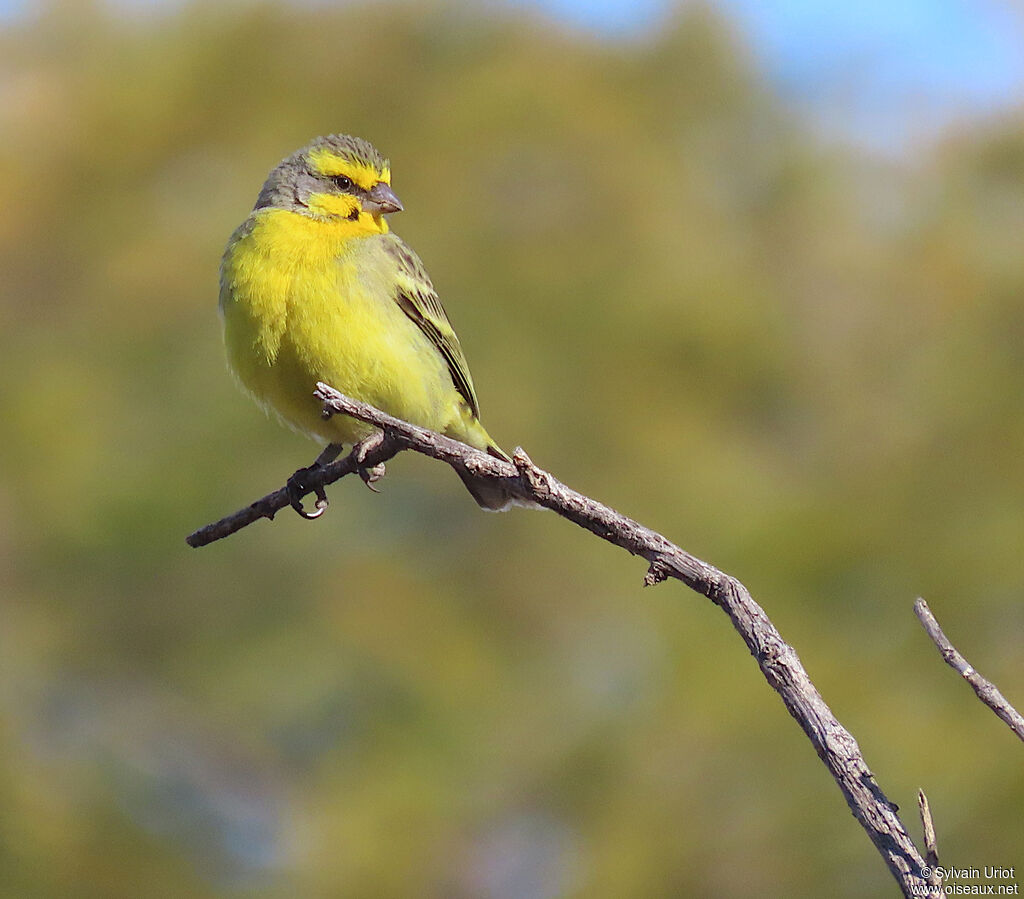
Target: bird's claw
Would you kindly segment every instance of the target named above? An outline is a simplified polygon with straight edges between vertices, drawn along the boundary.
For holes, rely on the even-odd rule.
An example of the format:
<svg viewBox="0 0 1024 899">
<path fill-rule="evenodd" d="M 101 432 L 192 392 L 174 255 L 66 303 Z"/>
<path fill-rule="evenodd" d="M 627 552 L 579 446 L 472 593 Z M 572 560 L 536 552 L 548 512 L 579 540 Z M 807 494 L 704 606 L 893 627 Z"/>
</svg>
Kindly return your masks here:
<svg viewBox="0 0 1024 899">
<path fill-rule="evenodd" d="M 297 470 L 288 480 L 286 487 L 289 503 L 299 516 L 307 520 L 313 520 L 321 516 L 329 504 L 323 484 L 310 487 L 308 483 L 309 476 L 336 458 L 341 450 L 341 444 L 329 444 L 311 466 Z M 356 470 L 363 481 L 373 492 L 379 493 L 374 484 L 385 475 L 385 463 L 370 466 L 364 465 L 371 449 L 379 445 L 380 439 L 377 435 L 372 435 L 353 447 Z M 315 494 L 316 500 L 313 511 L 308 510 L 303 506 L 302 499 L 311 491 Z"/>
<path fill-rule="evenodd" d="M 385 465 L 382 461 L 376 465 L 368 467 L 363 464 L 372 450 L 378 448 L 384 437 L 383 432 L 377 431 L 362 440 L 353 447 L 352 453 L 357 467 L 357 471 L 360 477 L 370 490 L 376 493 L 381 492 L 373 485 L 385 475 Z"/>
<path fill-rule="evenodd" d="M 287 488 L 290 506 L 305 520 L 315 520 L 323 514 L 329 504 L 323 485 L 318 485 L 312 489 L 316 496 L 316 502 L 312 511 L 308 511 L 303 507 L 302 498 L 310 491 L 305 482 L 306 476 L 318 466 L 314 465 L 308 468 L 299 469 L 288 479 Z"/>
<path fill-rule="evenodd" d="M 368 468 L 360 466 L 358 469 L 359 476 L 370 490 L 376 493 L 382 492 L 374 486 L 375 482 L 381 479 L 385 474 L 385 466 L 383 462 Z"/>
</svg>

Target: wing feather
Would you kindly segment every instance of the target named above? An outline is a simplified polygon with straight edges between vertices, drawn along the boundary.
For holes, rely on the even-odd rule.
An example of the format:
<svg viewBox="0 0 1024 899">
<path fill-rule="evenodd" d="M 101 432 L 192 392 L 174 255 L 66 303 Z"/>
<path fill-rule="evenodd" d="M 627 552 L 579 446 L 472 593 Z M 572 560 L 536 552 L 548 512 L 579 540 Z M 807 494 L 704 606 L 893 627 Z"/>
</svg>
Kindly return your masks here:
<svg viewBox="0 0 1024 899">
<path fill-rule="evenodd" d="M 397 268 L 395 300 L 403 311 L 420 329 L 438 350 L 448 367 L 455 388 L 466 401 L 475 416 L 479 418 L 479 406 L 469 368 L 458 338 L 420 259 L 396 236 L 388 233 L 385 245 Z"/>
</svg>

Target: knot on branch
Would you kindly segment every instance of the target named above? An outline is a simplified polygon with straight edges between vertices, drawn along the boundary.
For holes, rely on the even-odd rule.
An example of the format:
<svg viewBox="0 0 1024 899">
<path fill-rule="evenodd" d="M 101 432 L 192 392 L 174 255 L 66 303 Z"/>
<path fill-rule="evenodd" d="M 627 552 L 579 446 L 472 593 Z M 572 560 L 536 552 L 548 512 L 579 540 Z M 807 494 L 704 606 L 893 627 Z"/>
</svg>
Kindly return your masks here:
<svg viewBox="0 0 1024 899">
<path fill-rule="evenodd" d="M 670 571 L 667 565 L 658 560 L 651 561 L 643 581 L 644 587 L 654 586 L 664 581 L 669 577 Z"/>
<path fill-rule="evenodd" d="M 548 474 L 535 465 L 522 447 L 516 447 L 512 456 L 512 460 L 520 476 L 535 495 L 540 494 L 549 495 L 551 491 Z"/>
</svg>

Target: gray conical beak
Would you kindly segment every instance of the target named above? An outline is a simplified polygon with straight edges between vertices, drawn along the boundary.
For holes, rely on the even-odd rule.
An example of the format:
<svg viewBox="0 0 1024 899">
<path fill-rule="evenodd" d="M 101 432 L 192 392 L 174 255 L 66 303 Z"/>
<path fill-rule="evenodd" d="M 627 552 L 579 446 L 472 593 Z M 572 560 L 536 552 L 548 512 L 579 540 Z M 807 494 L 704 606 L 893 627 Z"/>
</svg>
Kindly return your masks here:
<svg viewBox="0 0 1024 899">
<path fill-rule="evenodd" d="M 366 210 L 373 214 L 385 214 L 403 211 L 403 206 L 389 185 L 383 182 L 378 182 L 368 193 L 363 205 Z"/>
</svg>

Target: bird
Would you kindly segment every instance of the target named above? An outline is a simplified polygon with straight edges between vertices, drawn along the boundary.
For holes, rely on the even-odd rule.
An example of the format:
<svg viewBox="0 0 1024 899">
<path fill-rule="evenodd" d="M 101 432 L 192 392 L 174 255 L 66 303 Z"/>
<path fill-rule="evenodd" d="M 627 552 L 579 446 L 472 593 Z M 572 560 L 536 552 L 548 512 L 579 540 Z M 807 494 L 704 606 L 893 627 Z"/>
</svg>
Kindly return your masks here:
<svg viewBox="0 0 1024 899">
<path fill-rule="evenodd" d="M 503 460 L 511 461 L 482 425 L 476 391 L 460 341 L 419 257 L 390 229 L 387 216 L 404 210 L 391 185 L 390 162 L 368 141 L 343 133 L 318 137 L 282 160 L 269 174 L 248 217 L 231 235 L 221 262 L 219 306 L 229 367 L 240 384 L 263 408 L 324 446 L 314 465 L 297 471 L 289 480 L 290 503 L 305 517 L 317 517 L 326 501 L 321 492 L 315 514 L 302 509 L 303 474 L 339 456 L 345 444 L 355 444 L 373 432 L 373 427 L 343 414 L 324 419 L 313 392 L 319 381 L 403 420 L 439 432 Z M 480 508 L 499 512 L 514 502 L 504 487 L 460 470 L 460 476 Z"/>
</svg>

